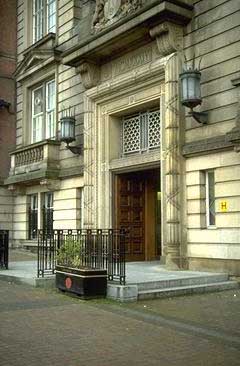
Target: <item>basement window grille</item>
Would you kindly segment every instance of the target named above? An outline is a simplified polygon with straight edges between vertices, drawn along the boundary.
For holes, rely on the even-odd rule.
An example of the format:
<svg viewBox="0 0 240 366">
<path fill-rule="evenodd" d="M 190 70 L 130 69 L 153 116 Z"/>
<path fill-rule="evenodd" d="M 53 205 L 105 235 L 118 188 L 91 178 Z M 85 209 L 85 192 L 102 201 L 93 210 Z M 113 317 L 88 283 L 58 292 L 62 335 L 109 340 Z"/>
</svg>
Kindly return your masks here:
<svg viewBox="0 0 240 366">
<path fill-rule="evenodd" d="M 142 112 L 129 116 L 123 118 L 122 129 L 122 153 L 124 154 L 139 153 L 160 147 L 160 110 L 151 110 L 153 111 Z"/>
</svg>

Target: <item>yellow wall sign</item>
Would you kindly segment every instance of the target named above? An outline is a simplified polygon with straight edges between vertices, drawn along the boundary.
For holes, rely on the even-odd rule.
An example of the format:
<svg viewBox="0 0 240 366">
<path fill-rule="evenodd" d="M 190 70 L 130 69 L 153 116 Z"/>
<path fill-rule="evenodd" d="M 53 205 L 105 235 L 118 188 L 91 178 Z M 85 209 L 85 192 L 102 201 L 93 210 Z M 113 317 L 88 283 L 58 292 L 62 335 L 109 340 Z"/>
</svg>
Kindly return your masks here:
<svg viewBox="0 0 240 366">
<path fill-rule="evenodd" d="M 228 202 L 226 201 L 220 201 L 220 211 L 223 212 L 227 212 L 228 210 Z"/>
</svg>

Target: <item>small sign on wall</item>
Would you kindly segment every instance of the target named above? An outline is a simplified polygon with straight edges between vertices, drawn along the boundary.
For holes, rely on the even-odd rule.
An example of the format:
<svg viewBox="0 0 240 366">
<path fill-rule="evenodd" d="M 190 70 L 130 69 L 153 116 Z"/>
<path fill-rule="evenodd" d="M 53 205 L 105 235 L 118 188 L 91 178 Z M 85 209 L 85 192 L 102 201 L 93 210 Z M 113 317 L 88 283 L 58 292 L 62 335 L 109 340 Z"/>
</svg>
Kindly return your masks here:
<svg viewBox="0 0 240 366">
<path fill-rule="evenodd" d="M 227 212 L 228 210 L 228 202 L 226 201 L 220 201 L 220 211 L 223 212 Z"/>
</svg>

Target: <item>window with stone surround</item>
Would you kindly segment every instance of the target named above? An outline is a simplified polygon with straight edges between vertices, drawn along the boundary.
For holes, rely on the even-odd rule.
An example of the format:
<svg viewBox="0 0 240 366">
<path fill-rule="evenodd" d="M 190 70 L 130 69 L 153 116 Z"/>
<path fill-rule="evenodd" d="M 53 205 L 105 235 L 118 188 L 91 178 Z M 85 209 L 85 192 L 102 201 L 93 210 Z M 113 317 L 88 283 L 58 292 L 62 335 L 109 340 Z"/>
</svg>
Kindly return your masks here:
<svg viewBox="0 0 240 366">
<path fill-rule="evenodd" d="M 160 147 L 160 113 L 159 109 L 137 113 L 133 115 L 127 116 L 123 118 L 122 127 L 122 152 L 124 155 L 134 153 L 148 151 Z"/>
<path fill-rule="evenodd" d="M 32 90 L 32 105 L 31 128 L 31 144 L 45 139 L 51 139 L 55 138 L 56 132 L 56 112 L 55 114 L 56 104 L 55 80 L 51 80 L 41 84 L 36 88 Z"/>
<path fill-rule="evenodd" d="M 32 25 L 33 23 L 33 43 L 37 42 L 39 40 L 44 36 L 49 33 L 55 33 L 56 31 L 56 0 L 33 0 L 33 7 L 32 12 L 33 10 L 32 16 L 33 20 Z"/>
</svg>

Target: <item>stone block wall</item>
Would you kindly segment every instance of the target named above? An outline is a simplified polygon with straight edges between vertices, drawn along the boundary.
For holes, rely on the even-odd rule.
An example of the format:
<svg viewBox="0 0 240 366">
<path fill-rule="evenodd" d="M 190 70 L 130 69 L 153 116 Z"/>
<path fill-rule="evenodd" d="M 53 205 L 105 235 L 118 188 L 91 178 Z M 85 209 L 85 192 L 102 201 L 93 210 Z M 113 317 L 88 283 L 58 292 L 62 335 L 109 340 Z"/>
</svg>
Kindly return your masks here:
<svg viewBox="0 0 240 366">
<path fill-rule="evenodd" d="M 240 274 L 240 157 L 239 153 L 232 150 L 207 150 L 199 156 L 186 157 L 186 195 L 189 267 L 193 269 L 224 271 L 235 274 Z M 240 101 L 238 89 L 232 84 L 232 80 L 239 77 L 240 31 L 240 20 L 239 16 L 240 6 L 239 2 L 230 0 L 203 1 L 194 1 L 194 16 L 192 22 L 185 28 L 184 43 L 184 51 L 188 64 L 192 63 L 195 56 L 195 64 L 198 68 L 199 62 L 202 75 L 201 88 L 203 103 L 196 110 L 208 112 L 208 124 L 204 126 L 200 125 L 190 117 L 186 116 L 186 125 L 185 142 L 190 143 L 208 138 L 224 136 L 236 126 L 238 105 Z M 214 170 L 215 176 L 215 192 L 216 226 L 211 228 L 206 226 L 206 188 L 204 178 L 204 170 Z M 224 213 L 221 209 L 221 202 L 227 202 L 227 209 Z"/>
<path fill-rule="evenodd" d="M 75 155 L 66 149 L 66 145 L 63 142 L 60 147 L 59 157 L 60 175 L 60 185 L 53 191 L 54 203 L 54 229 L 71 229 L 78 228 L 80 224 L 80 203 L 79 195 L 80 187 L 83 185 L 82 156 Z M 62 115 L 62 111 L 70 107 L 74 110 L 74 114 L 76 119 L 76 145 L 83 141 L 83 89 L 80 76 L 75 69 L 56 62 L 54 70 L 56 85 L 56 106 L 57 139 L 61 130 L 59 121 Z M 76 40 L 76 33 L 74 30 L 78 22 L 80 14 L 80 1 L 70 0 L 61 0 L 57 2 L 57 19 L 56 46 L 61 52 L 73 45 Z M 15 196 L 14 213 L 14 237 L 16 246 L 20 244 L 28 238 L 28 226 L 27 209 L 29 202 L 29 195 L 38 192 L 43 193 L 48 191 L 48 189 L 34 183 L 26 188 L 24 194 Z M 31 8 L 29 0 L 17 0 L 18 25 L 17 50 L 17 56 L 18 66 L 23 59 L 25 50 L 32 45 L 31 35 L 27 35 L 31 30 L 30 22 L 31 12 Z M 24 130 L 29 122 L 25 112 L 30 108 L 30 99 L 26 100 L 27 93 L 24 94 L 23 83 L 17 83 L 17 105 L 16 138 L 16 147 L 24 147 Z M 28 79 L 29 93 L 35 85 L 35 74 Z M 45 80 L 43 71 L 42 81 Z"/>
</svg>

